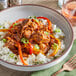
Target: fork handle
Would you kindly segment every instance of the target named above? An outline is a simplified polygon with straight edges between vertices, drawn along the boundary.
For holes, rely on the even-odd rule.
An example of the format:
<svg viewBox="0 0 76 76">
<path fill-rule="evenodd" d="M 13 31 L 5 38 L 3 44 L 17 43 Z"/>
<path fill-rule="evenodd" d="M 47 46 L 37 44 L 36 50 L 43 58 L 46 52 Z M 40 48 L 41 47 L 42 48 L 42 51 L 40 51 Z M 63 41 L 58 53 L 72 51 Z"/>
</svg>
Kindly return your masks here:
<svg viewBox="0 0 76 76">
<path fill-rule="evenodd" d="M 53 74 L 52 76 L 55 76 L 61 72 L 65 70 L 65 68 L 63 68 Z"/>
</svg>

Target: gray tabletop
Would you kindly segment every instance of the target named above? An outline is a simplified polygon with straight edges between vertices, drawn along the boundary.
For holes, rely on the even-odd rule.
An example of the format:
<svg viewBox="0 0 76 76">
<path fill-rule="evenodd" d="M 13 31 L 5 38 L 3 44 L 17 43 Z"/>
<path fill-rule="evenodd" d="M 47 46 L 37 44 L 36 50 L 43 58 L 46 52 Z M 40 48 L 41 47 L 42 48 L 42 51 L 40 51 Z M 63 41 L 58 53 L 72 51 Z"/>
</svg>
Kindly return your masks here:
<svg viewBox="0 0 76 76">
<path fill-rule="evenodd" d="M 6 67 L 0 65 L 0 76 L 30 76 L 30 72 L 26 72 L 18 71 L 6 68 Z"/>
</svg>

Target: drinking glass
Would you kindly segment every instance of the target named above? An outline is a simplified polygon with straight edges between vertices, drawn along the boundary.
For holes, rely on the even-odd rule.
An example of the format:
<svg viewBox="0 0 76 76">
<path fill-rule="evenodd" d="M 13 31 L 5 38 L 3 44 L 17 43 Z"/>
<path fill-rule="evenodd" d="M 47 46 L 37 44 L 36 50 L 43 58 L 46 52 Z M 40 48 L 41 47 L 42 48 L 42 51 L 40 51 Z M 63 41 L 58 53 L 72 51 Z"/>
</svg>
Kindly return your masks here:
<svg viewBox="0 0 76 76">
<path fill-rule="evenodd" d="M 63 3 L 62 10 L 62 14 L 70 21 L 73 26 L 76 26 L 76 0 L 63 0 L 64 2 Z"/>
</svg>

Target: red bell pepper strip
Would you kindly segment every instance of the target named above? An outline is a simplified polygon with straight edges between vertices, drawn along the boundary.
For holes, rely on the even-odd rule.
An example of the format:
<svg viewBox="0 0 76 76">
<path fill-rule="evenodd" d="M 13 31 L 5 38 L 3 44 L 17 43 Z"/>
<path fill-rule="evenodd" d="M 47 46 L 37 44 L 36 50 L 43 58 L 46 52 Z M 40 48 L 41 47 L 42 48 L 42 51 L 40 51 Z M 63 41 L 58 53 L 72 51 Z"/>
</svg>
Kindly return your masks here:
<svg viewBox="0 0 76 76">
<path fill-rule="evenodd" d="M 21 19 L 20 19 L 14 22 L 10 27 L 10 29 L 14 27 L 12 26 L 16 23 L 18 23 L 26 19 L 23 19 L 25 18 Z"/>
<path fill-rule="evenodd" d="M 30 47 L 29 53 L 32 54 L 33 52 L 33 46 L 30 42 L 29 44 L 29 48 Z"/>
<path fill-rule="evenodd" d="M 17 42 L 19 53 L 21 61 L 24 65 L 28 65 L 27 62 L 24 61 L 22 54 L 21 47 L 20 43 Z"/>
<path fill-rule="evenodd" d="M 51 29 L 52 24 L 50 20 L 48 18 L 44 17 L 37 17 L 37 19 L 43 19 L 47 20 L 48 24 L 48 29 Z"/>
</svg>

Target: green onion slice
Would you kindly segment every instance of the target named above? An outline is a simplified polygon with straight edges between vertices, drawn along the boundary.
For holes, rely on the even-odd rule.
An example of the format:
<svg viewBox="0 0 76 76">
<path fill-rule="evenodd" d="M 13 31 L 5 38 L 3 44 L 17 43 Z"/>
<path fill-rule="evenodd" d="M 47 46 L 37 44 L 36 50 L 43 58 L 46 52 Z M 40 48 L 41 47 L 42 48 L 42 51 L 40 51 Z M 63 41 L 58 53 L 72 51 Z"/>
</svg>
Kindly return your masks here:
<svg viewBox="0 0 76 76">
<path fill-rule="evenodd" d="M 52 46 L 55 51 L 58 47 L 58 44 L 56 43 L 55 42 Z"/>
<path fill-rule="evenodd" d="M 43 32 L 47 35 L 50 34 L 46 31 Z"/>
<path fill-rule="evenodd" d="M 4 41 L 2 42 L 7 42 L 7 40 L 5 39 L 1 39 Z"/>
<path fill-rule="evenodd" d="M 40 49 L 39 45 L 37 44 L 36 43 L 34 47 L 37 49 Z"/>
<path fill-rule="evenodd" d="M 29 43 L 29 40 L 25 38 L 22 38 L 21 41 L 22 42 L 25 44 Z"/>
</svg>

